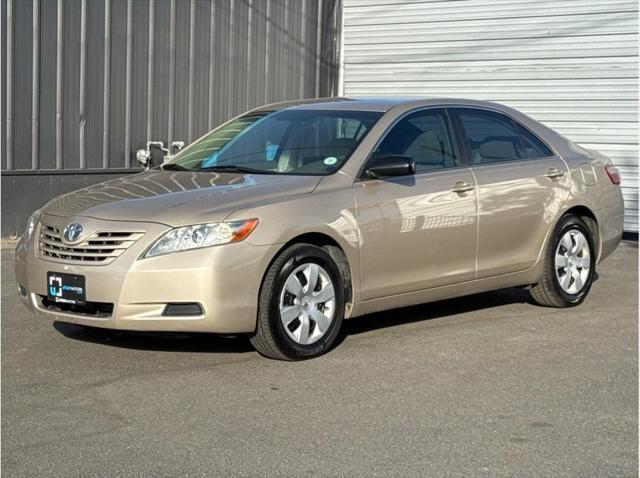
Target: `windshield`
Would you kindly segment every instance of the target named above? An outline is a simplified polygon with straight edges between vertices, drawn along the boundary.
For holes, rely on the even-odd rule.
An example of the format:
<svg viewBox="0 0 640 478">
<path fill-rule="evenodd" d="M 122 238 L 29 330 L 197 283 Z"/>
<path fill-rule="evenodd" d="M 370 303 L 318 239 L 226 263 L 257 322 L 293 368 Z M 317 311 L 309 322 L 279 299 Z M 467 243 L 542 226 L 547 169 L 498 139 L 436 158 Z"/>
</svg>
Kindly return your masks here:
<svg viewBox="0 0 640 478">
<path fill-rule="evenodd" d="M 338 171 L 382 114 L 378 112 L 356 111 L 290 110 L 251 112 L 213 131 L 172 158 L 163 168 L 196 171 L 234 170 L 263 174 L 326 175 Z"/>
</svg>

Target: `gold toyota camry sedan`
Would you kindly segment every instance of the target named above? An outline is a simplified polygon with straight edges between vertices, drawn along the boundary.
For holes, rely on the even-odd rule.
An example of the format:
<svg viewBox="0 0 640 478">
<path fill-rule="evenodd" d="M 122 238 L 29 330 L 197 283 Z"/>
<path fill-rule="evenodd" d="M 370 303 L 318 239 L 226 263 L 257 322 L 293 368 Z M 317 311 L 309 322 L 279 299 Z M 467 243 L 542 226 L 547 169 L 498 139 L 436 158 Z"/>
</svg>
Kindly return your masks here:
<svg viewBox="0 0 640 478">
<path fill-rule="evenodd" d="M 128 330 L 210 332 L 224 334 L 249 334 L 257 351 L 271 358 L 294 360 L 318 356 L 329 349 L 338 336 L 343 320 L 378 311 L 513 286 L 529 286 L 534 301 L 543 306 L 568 307 L 580 304 L 589 292 L 598 263 L 614 251 L 622 236 L 623 206 L 617 168 L 601 153 L 584 149 L 514 109 L 494 103 L 452 99 L 335 98 L 268 105 L 234 118 L 149 170 L 57 197 L 32 215 L 16 249 L 16 276 L 21 299 L 28 308 L 51 319 L 89 326 Z"/>
</svg>

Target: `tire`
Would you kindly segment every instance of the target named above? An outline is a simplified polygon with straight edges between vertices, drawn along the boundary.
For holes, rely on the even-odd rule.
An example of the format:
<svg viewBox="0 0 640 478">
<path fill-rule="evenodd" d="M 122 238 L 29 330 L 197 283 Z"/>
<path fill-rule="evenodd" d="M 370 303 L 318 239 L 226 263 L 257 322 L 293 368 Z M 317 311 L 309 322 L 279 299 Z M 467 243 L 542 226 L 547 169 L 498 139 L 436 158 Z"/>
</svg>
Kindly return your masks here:
<svg viewBox="0 0 640 478">
<path fill-rule="evenodd" d="M 567 214 L 560 219 L 551 236 L 544 253 L 542 277 L 538 283 L 531 288 L 531 296 L 536 303 L 542 306 L 561 308 L 577 306 L 584 301 L 591 287 L 595 275 L 596 255 L 592 236 L 586 224 L 575 215 Z M 582 243 L 580 237 L 584 238 L 586 243 Z M 588 263 L 589 269 L 584 271 Z M 573 254 L 574 249 L 579 251 Z"/>
<path fill-rule="evenodd" d="M 309 244 L 295 244 L 281 253 L 267 270 L 260 290 L 256 333 L 249 339 L 257 351 L 266 357 L 282 360 L 300 360 L 316 357 L 328 351 L 335 342 L 342 324 L 345 307 L 345 281 L 343 264 L 338 264 L 339 257 L 331 251 Z M 333 299 L 322 301 L 329 297 L 333 291 Z M 307 278 L 316 281 L 312 285 Z"/>
</svg>

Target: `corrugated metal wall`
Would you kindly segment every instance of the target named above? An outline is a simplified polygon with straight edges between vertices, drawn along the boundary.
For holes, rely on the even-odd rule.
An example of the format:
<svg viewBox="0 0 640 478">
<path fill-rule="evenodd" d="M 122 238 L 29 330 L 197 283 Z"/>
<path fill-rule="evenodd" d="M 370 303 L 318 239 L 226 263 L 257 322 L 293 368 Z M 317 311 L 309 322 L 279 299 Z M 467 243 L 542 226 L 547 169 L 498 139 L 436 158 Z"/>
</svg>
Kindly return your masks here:
<svg viewBox="0 0 640 478">
<path fill-rule="evenodd" d="M 134 151 L 150 139 L 167 141 L 182 140 L 188 142 L 229 118 L 254 106 L 279 100 L 332 95 L 337 91 L 337 68 L 336 45 L 340 23 L 339 0 L 1 0 L 3 89 L 2 94 L 2 168 L 4 173 L 21 170 L 99 170 L 135 167 Z"/>
<path fill-rule="evenodd" d="M 338 52 L 341 0 L 0 0 L 2 89 L 1 96 L 2 237 L 19 234 L 30 213 L 57 195 L 135 171 L 138 165 L 133 154 L 149 140 L 189 142 L 229 118 L 255 106 L 281 100 L 334 95 L 338 89 Z"/>
<path fill-rule="evenodd" d="M 344 94 L 349 95 L 402 95 L 447 96 L 487 99 L 505 103 L 519 109 L 586 147 L 599 150 L 611 157 L 622 171 L 626 211 L 625 230 L 638 232 L 638 2 L 633 0 L 344 0 Z"/>
</svg>

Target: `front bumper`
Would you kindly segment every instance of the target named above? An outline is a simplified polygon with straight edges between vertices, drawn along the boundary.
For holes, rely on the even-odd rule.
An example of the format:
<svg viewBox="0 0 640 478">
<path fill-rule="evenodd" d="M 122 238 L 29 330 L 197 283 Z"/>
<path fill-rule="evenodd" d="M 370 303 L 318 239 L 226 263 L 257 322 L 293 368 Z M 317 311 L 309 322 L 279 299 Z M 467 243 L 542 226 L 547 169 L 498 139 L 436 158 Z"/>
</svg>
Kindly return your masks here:
<svg viewBox="0 0 640 478">
<path fill-rule="evenodd" d="M 257 246 L 243 242 L 182 252 L 137 260 L 147 247 L 169 228 L 155 223 L 127 223 L 130 227 L 145 231 L 144 236 L 108 265 L 89 265 L 44 259 L 38 255 L 37 247 L 38 227 L 33 234 L 33 239 L 21 239 L 16 248 L 15 270 L 17 282 L 22 289 L 20 296 L 24 304 L 39 315 L 55 320 L 91 326 L 124 330 L 235 333 L 255 331 L 258 296 L 263 273 L 278 249 L 279 245 Z M 63 312 L 46 307 L 41 299 L 47 295 L 46 277 L 48 271 L 84 275 L 86 282 L 86 302 L 114 304 L 112 312 L 103 316 L 97 316 L 73 312 Z M 162 316 L 165 306 L 170 303 L 199 303 L 203 310 L 203 315 L 173 316 Z M 91 219 L 91 227 L 105 229 L 114 228 L 114 222 Z M 48 222 L 59 220 L 50 216 Z"/>
</svg>

